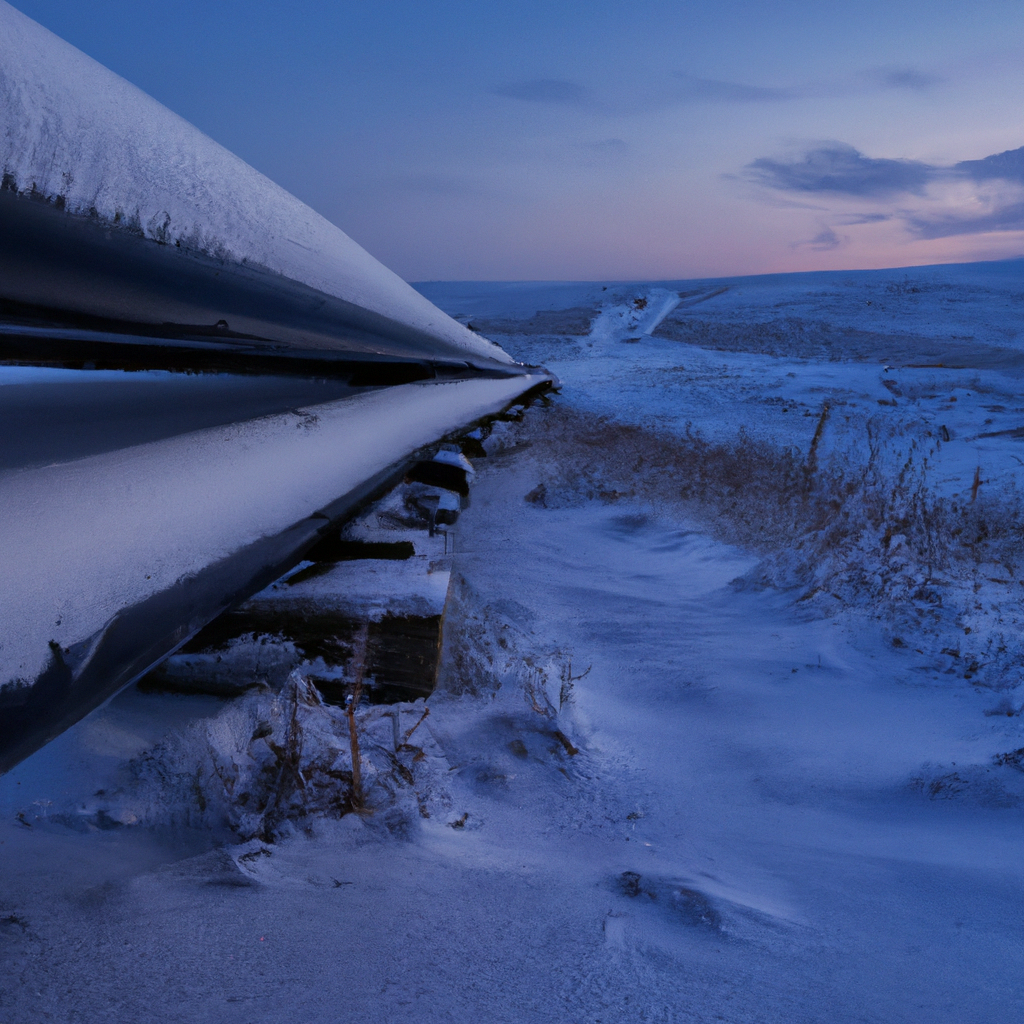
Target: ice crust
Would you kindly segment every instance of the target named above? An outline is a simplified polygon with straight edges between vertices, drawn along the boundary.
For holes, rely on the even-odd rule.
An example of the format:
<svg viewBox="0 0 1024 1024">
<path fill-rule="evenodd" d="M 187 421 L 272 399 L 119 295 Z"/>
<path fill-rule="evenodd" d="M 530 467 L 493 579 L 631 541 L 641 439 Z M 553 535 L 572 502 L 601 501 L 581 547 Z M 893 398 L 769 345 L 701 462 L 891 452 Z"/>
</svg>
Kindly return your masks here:
<svg viewBox="0 0 1024 1024">
<path fill-rule="evenodd" d="M 0 0 L 0 159 L 5 187 L 60 204 L 70 213 L 98 218 L 108 225 L 212 257 L 262 267 L 448 341 L 472 356 L 508 361 L 503 352 L 443 313 L 328 221 L 149 96 Z"/>
</svg>

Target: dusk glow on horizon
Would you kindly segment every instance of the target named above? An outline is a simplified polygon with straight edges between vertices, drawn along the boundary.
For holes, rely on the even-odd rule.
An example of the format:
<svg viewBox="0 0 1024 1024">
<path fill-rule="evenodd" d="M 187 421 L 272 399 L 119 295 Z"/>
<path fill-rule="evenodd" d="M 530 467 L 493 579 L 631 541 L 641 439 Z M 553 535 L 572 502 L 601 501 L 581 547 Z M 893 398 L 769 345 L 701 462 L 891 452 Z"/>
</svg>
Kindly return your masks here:
<svg viewBox="0 0 1024 1024">
<path fill-rule="evenodd" d="M 653 280 L 828 269 L 890 267 L 1015 257 L 1024 253 L 1024 7 L 1008 0 L 879 2 L 758 4 L 743 0 L 572 4 L 389 0 L 370 5 L 319 0 L 287 5 L 264 0 L 200 2 L 14 0 L 19 9 L 147 92 L 316 209 L 406 280 Z"/>
</svg>

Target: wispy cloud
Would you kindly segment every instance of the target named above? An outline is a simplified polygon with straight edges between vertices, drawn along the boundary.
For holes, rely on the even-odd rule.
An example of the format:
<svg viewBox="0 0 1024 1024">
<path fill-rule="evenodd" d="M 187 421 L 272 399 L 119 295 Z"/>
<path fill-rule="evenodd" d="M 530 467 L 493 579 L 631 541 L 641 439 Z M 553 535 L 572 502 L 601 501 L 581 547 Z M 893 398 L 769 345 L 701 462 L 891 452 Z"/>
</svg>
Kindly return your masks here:
<svg viewBox="0 0 1024 1024">
<path fill-rule="evenodd" d="M 962 215 L 944 213 L 933 215 L 909 215 L 906 219 L 911 231 L 922 238 L 933 239 L 961 235 L 1024 230 L 1024 200 L 1013 203 L 1003 204 L 980 216 Z"/>
<path fill-rule="evenodd" d="M 808 151 L 796 160 L 778 160 L 765 157 L 756 159 L 745 168 L 748 179 L 777 190 L 810 193 L 832 193 L 860 197 L 882 197 L 908 193 L 922 193 L 934 170 L 930 165 L 915 161 L 866 157 L 853 147 L 839 143 L 830 143 Z"/>
<path fill-rule="evenodd" d="M 978 160 L 962 161 L 954 165 L 953 171 L 966 175 L 976 181 L 999 179 L 1024 183 L 1024 147 L 996 154 Z"/>
<path fill-rule="evenodd" d="M 882 68 L 869 73 L 865 76 L 868 80 L 872 80 L 883 89 L 900 90 L 923 91 L 942 84 L 943 79 L 938 76 L 908 67 L 900 68 Z"/>
<path fill-rule="evenodd" d="M 841 216 L 841 223 L 846 226 L 851 226 L 884 222 L 893 219 L 893 214 L 889 213 L 875 212 L 870 213 L 861 213 L 845 214 Z"/>
<path fill-rule="evenodd" d="M 961 235 L 1024 230 L 1024 147 L 946 166 L 904 159 L 868 157 L 844 143 L 827 143 L 818 145 L 790 159 L 758 158 L 744 168 L 743 177 L 776 193 L 829 196 L 852 200 L 900 198 L 901 206 L 890 211 L 834 211 L 829 219 L 850 227 L 899 219 L 917 238 L 932 239 Z M 815 238 L 797 245 L 828 249 L 843 243 L 830 227 L 825 229 Z"/>
<path fill-rule="evenodd" d="M 746 103 L 781 102 L 799 98 L 806 95 L 805 91 L 795 88 L 786 88 L 752 85 L 720 80 L 702 78 L 679 72 L 675 76 L 681 84 L 676 93 L 677 98 L 683 100 L 732 103 Z"/>
<path fill-rule="evenodd" d="M 588 99 L 587 89 L 578 84 L 565 79 L 545 78 L 509 83 L 493 87 L 490 91 L 497 95 L 526 102 L 561 105 L 580 105 Z"/>
<path fill-rule="evenodd" d="M 847 77 L 786 85 L 760 84 L 705 77 L 685 71 L 673 71 L 669 80 L 640 95 L 603 95 L 599 89 L 590 89 L 572 80 L 555 77 L 506 82 L 490 87 L 491 94 L 528 103 L 574 107 L 585 106 L 610 115 L 648 111 L 681 105 L 698 104 L 745 105 L 756 104 L 778 104 L 804 100 L 837 98 L 881 91 L 906 90 L 919 92 L 940 84 L 943 79 L 912 67 L 891 67 L 867 70 Z"/>
<path fill-rule="evenodd" d="M 809 240 L 795 244 L 793 248 L 809 248 L 816 251 L 828 251 L 837 249 L 846 244 L 849 240 L 848 236 L 839 236 L 831 227 L 823 226 L 819 233 Z"/>
<path fill-rule="evenodd" d="M 851 146 L 841 143 L 825 143 L 806 151 L 796 159 L 757 158 L 743 169 L 747 179 L 780 191 L 803 192 L 828 192 L 859 197 L 875 195 L 920 194 L 928 183 L 939 180 L 1002 181 L 1024 185 L 1024 147 L 975 160 L 961 161 L 951 166 L 941 166 L 913 160 L 867 157 Z"/>
<path fill-rule="evenodd" d="M 676 101 L 744 104 L 757 103 L 777 103 L 801 100 L 840 97 L 876 91 L 907 90 L 919 92 L 941 84 L 942 78 L 910 67 L 872 69 L 849 78 L 817 81 L 788 86 L 760 85 L 700 77 L 684 72 L 677 72 L 674 76 L 679 84 L 672 92 Z"/>
</svg>

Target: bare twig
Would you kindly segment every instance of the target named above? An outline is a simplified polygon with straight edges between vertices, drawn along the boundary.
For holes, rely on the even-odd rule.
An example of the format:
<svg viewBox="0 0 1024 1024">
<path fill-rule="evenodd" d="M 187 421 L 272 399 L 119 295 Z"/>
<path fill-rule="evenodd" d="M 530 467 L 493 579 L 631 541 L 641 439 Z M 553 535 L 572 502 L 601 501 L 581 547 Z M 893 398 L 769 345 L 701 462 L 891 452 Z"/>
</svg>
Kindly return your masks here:
<svg viewBox="0 0 1024 1024">
<path fill-rule="evenodd" d="M 408 743 L 408 741 L 411 736 L 430 713 L 430 708 L 425 708 L 422 716 L 404 735 L 403 743 Z"/>
<path fill-rule="evenodd" d="M 347 710 L 349 729 L 352 766 L 352 806 L 357 809 L 362 807 L 363 803 L 358 736 L 355 718 L 355 711 L 361 697 L 365 670 L 368 635 L 368 624 L 363 622 L 354 639 L 354 653 L 351 665 L 353 680 L 352 692 L 347 703 Z"/>
<path fill-rule="evenodd" d="M 830 403 L 826 400 L 823 404 L 815 432 L 812 439 L 807 458 L 806 467 L 807 474 L 809 479 L 816 471 L 817 467 L 817 453 L 818 449 L 830 411 Z"/>
</svg>

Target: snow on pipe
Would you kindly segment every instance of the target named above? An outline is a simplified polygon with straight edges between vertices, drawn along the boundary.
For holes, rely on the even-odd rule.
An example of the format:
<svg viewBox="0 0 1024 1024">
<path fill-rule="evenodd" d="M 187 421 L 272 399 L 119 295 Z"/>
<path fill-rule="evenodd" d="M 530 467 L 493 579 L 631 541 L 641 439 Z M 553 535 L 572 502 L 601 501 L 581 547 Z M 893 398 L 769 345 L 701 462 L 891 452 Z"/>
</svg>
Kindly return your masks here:
<svg viewBox="0 0 1024 1024">
<path fill-rule="evenodd" d="M 457 433 L 550 382 L 545 373 L 512 377 L 429 381 L 375 389 L 306 410 L 217 427 L 74 460 L 0 474 L 0 773 L 4 772 L 158 663 L 223 611 L 258 591 L 289 569 L 339 521 L 400 477 L 440 437 Z"/>
<path fill-rule="evenodd" d="M 114 338 L 147 335 L 250 353 L 254 344 L 282 355 L 427 361 L 516 371 L 517 366 L 503 350 L 450 318 L 320 215 L 143 92 L 0 0 L 0 166 L 0 299 L 9 314 L 1 333 L 40 350 L 54 330 L 16 331 L 35 320 L 51 328 L 90 330 L 93 346 L 100 328 Z"/>
<path fill-rule="evenodd" d="M 162 659 L 212 618 L 288 569 L 321 535 L 440 437 L 467 427 L 553 379 L 515 363 L 498 347 L 447 316 L 319 215 L 146 95 L 0 0 L 0 359 L 39 363 L 73 351 L 82 363 L 113 346 L 226 354 L 236 368 L 259 368 L 277 357 L 391 363 L 391 383 L 305 414 L 269 417 L 0 475 L 0 773 L 21 760 Z M 432 383 L 404 384 L 400 362 L 450 367 Z"/>
</svg>

